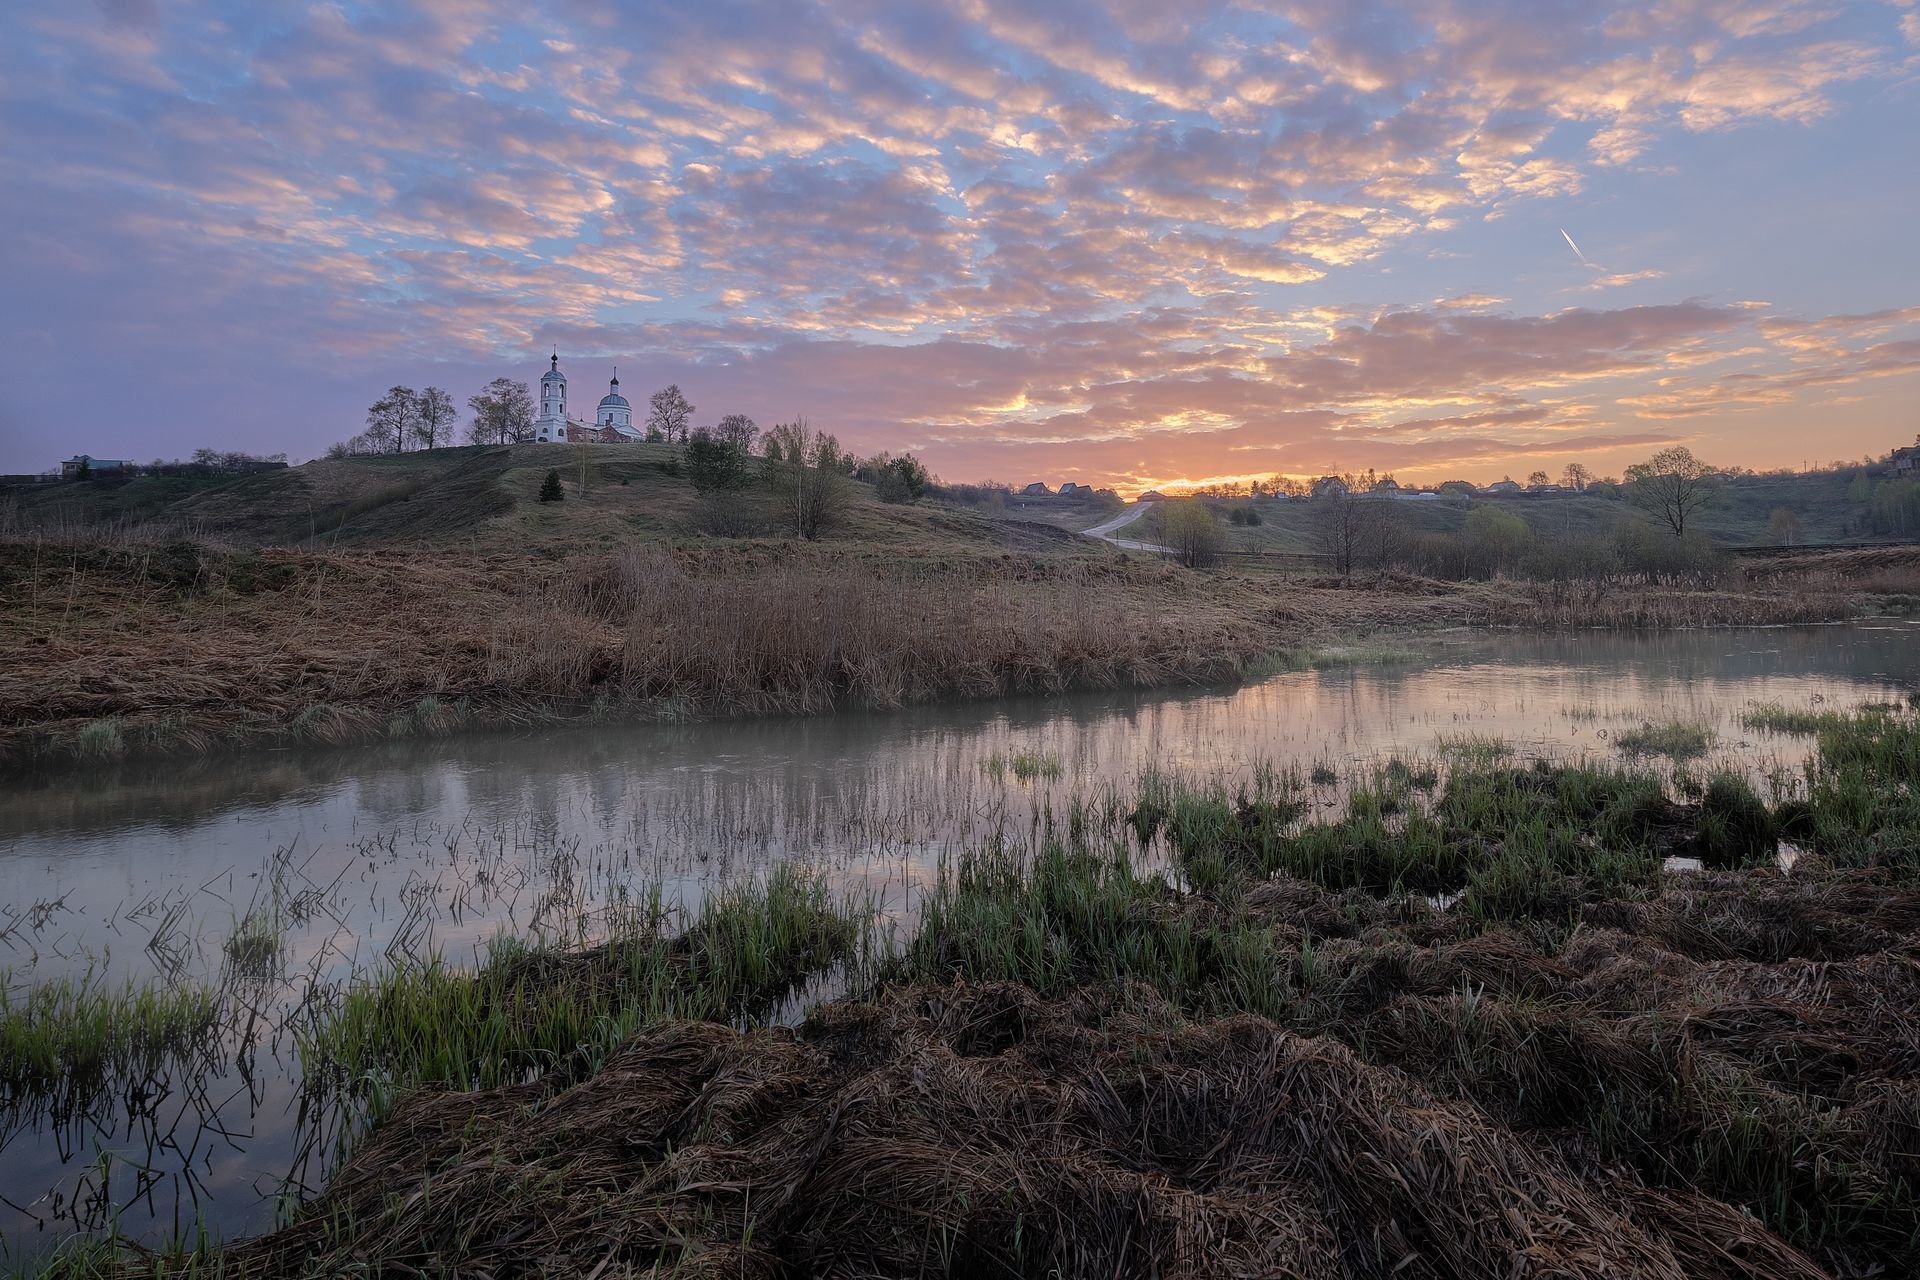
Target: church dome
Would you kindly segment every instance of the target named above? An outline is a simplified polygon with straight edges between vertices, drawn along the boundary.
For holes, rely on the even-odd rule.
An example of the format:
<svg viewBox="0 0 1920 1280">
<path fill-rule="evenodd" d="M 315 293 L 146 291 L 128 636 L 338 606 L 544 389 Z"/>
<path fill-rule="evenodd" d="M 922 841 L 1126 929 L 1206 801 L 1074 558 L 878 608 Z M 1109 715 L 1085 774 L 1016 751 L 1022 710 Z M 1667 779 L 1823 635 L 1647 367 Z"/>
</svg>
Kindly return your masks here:
<svg viewBox="0 0 1920 1280">
<path fill-rule="evenodd" d="M 616 391 L 610 391 L 600 402 L 600 407 L 604 408 L 613 407 L 629 408 L 629 402 Z"/>
<path fill-rule="evenodd" d="M 557 352 L 551 357 L 552 363 L 550 370 L 542 376 L 541 382 L 565 382 L 565 376 L 557 369 Z"/>
</svg>

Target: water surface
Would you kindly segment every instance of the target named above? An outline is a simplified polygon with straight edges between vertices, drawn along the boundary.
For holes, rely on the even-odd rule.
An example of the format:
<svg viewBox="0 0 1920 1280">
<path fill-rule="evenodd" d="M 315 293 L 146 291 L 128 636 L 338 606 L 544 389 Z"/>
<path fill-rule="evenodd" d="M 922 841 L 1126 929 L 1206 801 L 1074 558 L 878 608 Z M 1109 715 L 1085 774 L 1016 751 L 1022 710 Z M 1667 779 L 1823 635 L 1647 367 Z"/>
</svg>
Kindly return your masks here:
<svg viewBox="0 0 1920 1280">
<path fill-rule="evenodd" d="M 271 1226 L 278 1194 L 312 1189 L 326 1165 L 300 1118 L 289 1040 L 272 1028 L 292 1003 L 390 959 L 438 951 L 463 963 L 500 930 L 587 940 L 642 887 L 658 882 L 669 900 L 697 904 L 716 887 L 792 859 L 819 866 L 900 920 L 948 853 L 999 834 L 1022 838 L 1070 795 L 1128 794 L 1146 769 L 1248 778 L 1255 769 L 1326 766 L 1343 780 L 1390 756 L 1427 757 L 1458 738 L 1504 738 L 1523 754 L 1610 757 L 1620 730 L 1674 718 L 1708 724 L 1718 737 L 1704 768 L 1741 768 L 1759 780 L 1790 777 L 1805 758 L 1806 740 L 1747 732 L 1739 715 L 1755 702 L 1850 707 L 1920 689 L 1920 627 L 1892 624 L 1627 635 L 1431 634 L 1405 662 L 1291 673 L 1238 689 L 1099 693 L 809 719 L 564 729 L 92 767 L 10 779 L 0 789 L 0 963 L 10 992 L 58 975 L 227 983 L 262 1011 L 255 1025 L 224 1048 L 222 1061 L 131 1115 L 121 1105 L 58 1121 L 30 1107 L 0 1112 L 0 1230 L 9 1253 L 31 1252 L 76 1229 L 99 1229 L 116 1215 L 121 1231 L 154 1240 L 198 1219 L 227 1235 Z M 241 920 L 269 911 L 285 934 L 285 954 L 270 974 L 236 977 L 224 946 Z M 1047 776 L 1020 779 L 1005 765 L 1023 752 L 1047 762 Z M 1316 793 L 1327 807 L 1339 803 L 1338 783 Z"/>
</svg>

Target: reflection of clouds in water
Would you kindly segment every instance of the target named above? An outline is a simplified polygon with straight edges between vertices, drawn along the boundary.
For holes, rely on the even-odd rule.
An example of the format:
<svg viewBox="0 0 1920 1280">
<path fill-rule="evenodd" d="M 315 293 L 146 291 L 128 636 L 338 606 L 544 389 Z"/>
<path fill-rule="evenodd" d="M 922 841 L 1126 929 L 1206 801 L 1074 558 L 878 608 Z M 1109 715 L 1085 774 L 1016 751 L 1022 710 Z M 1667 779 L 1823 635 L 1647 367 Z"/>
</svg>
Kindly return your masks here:
<svg viewBox="0 0 1920 1280">
<path fill-rule="evenodd" d="M 1526 752 L 1613 757 L 1612 735 L 1642 721 L 1698 720 L 1717 730 L 1718 744 L 1696 767 L 1794 768 L 1809 741 L 1745 732 L 1738 716 L 1752 702 L 1847 707 L 1920 682 L 1920 629 L 1901 627 L 1724 632 L 1421 637 L 1422 664 L 1295 673 L 1237 690 L 1125 691 L 816 719 L 563 729 L 198 761 L 149 762 L 35 779 L 0 795 L 0 903 L 15 903 L 0 938 L 15 983 L 90 968 L 143 981 L 173 971 L 217 977 L 233 923 L 263 904 L 282 906 L 290 975 L 333 982 L 393 955 L 437 950 L 455 963 L 470 961 L 498 932 L 539 930 L 554 941 L 592 940 L 657 882 L 667 904 L 695 909 L 709 893 L 791 859 L 813 864 L 904 930 L 945 857 L 997 837 L 1029 843 L 1078 796 L 1129 805 L 1135 778 L 1153 768 L 1252 781 L 1260 767 L 1336 763 L 1344 785 L 1358 762 L 1433 755 L 1442 737 L 1501 738 Z M 32 1197 L 75 1170 L 31 1135 L 14 1137 L 0 1191 Z M 221 1163 L 258 1172 L 290 1157 L 291 1112 L 257 1106 L 245 1161 Z M 1059 776 L 1025 779 L 985 765 L 1027 751 L 1060 762 Z M 285 1065 L 267 1065 L 270 1099 L 286 1098 Z M 250 1175 L 237 1175 L 232 1195 L 247 1197 Z M 274 999 L 296 999 L 297 981 L 277 988 Z M 1316 790 L 1322 804 L 1338 801 L 1338 787 Z M 250 1208 L 227 1221 L 260 1225 Z M 60 901 L 35 923 L 31 907 Z M 164 926 L 167 946 L 147 945 Z"/>
<path fill-rule="evenodd" d="M 67 897 L 61 942 L 32 963 L 84 965 L 106 952 L 102 922 L 143 905 L 189 897 L 203 932 L 229 927 L 275 871 L 272 850 L 289 847 L 303 886 L 334 886 L 333 903 L 293 940 L 303 960 L 352 936 L 351 955 L 377 954 L 405 914 L 387 909 L 392 896 L 410 892 L 434 903 L 427 938 L 467 953 L 502 925 L 527 926 L 536 901 L 587 912 L 603 909 L 616 886 L 660 879 L 670 901 L 694 904 L 711 888 L 790 858 L 819 864 L 858 884 L 911 884 L 931 874 L 941 855 L 1000 833 L 1020 837 L 1065 796 L 1128 787 L 1147 768 L 1251 778 L 1261 763 L 1304 766 L 1434 754 L 1442 737 L 1504 738 L 1520 751 L 1610 757 L 1618 730 L 1646 721 L 1697 720 L 1718 734 L 1705 765 L 1794 770 L 1809 741 L 1745 732 L 1738 716 L 1752 702 L 1854 704 L 1920 678 L 1914 628 L 1827 628 L 1726 632 L 1418 637 L 1424 665 L 1300 672 L 1234 691 L 1118 692 L 827 718 L 569 729 L 196 762 L 150 762 L 67 780 L 45 778 L 0 797 L 0 900 L 29 904 Z M 1026 751 L 1060 762 L 1058 777 L 1022 780 L 983 766 Z M 116 944 L 111 964 L 139 976 L 146 952 Z"/>
</svg>

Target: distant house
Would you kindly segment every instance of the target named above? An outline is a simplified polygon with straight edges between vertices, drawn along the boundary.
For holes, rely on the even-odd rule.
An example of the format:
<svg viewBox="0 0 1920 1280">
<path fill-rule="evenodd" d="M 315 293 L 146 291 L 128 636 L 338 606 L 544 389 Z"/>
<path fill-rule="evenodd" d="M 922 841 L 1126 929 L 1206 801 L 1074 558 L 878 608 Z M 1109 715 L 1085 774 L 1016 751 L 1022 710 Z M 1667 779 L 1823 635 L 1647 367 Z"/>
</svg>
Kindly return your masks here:
<svg viewBox="0 0 1920 1280">
<path fill-rule="evenodd" d="M 1920 436 L 1916 436 L 1916 444 L 1894 449 L 1889 459 L 1888 474 L 1896 476 L 1912 475 L 1920 471 Z"/>
<path fill-rule="evenodd" d="M 1564 486 L 1553 483 L 1529 485 L 1525 491 L 1530 494 L 1541 495 L 1559 494 L 1569 492 Z"/>
<path fill-rule="evenodd" d="M 1491 493 L 1510 494 L 1523 492 L 1523 486 L 1509 478 L 1492 483 L 1486 487 L 1486 492 Z"/>
<path fill-rule="evenodd" d="M 1404 501 L 1439 500 L 1442 496 L 1438 493 L 1430 490 L 1400 489 L 1396 489 L 1387 493 L 1387 497 Z"/>
<path fill-rule="evenodd" d="M 1387 496 L 1393 496 L 1401 491 L 1401 487 L 1393 477 L 1387 476 L 1377 481 L 1373 487 L 1373 491 Z"/>
<path fill-rule="evenodd" d="M 1140 503 L 1163 501 L 1168 501 L 1167 496 L 1156 490 L 1150 490 L 1140 494 L 1136 501 Z"/>
<path fill-rule="evenodd" d="M 1089 486 L 1084 486 L 1072 481 L 1066 481 L 1060 486 L 1058 492 L 1062 496 L 1068 496 L 1075 495 L 1087 490 Z"/>
<path fill-rule="evenodd" d="M 80 454 L 61 463 L 61 473 L 63 478 L 74 478 L 84 470 L 91 475 L 122 471 L 132 468 L 138 464 L 128 460 L 94 458 L 88 455 Z"/>
<path fill-rule="evenodd" d="M 1020 491 L 1023 496 L 1049 496 L 1052 492 L 1044 482 L 1033 482 Z"/>
<path fill-rule="evenodd" d="M 1339 476 L 1325 476 L 1315 481 L 1312 487 L 1312 495 L 1316 497 L 1331 496 L 1345 496 L 1348 492 L 1348 487 L 1345 481 Z"/>
</svg>

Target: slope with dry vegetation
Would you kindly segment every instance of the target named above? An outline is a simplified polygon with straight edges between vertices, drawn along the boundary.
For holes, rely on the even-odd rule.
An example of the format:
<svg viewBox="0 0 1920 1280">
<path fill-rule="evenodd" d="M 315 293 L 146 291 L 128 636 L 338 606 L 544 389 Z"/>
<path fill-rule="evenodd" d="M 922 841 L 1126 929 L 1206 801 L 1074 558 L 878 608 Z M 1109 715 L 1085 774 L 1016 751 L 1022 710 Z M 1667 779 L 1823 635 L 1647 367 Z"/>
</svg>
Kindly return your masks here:
<svg viewBox="0 0 1920 1280">
<path fill-rule="evenodd" d="M 933 503 L 888 504 L 853 482 L 835 528 L 818 542 L 780 536 L 778 504 L 756 489 L 727 498 L 726 536 L 712 535 L 713 500 L 695 495 L 673 446 L 588 449 L 584 490 L 577 465 L 561 468 L 569 496 L 543 505 L 534 496 L 561 451 L 539 445 L 333 461 L 226 482 L 149 508 L 127 499 L 108 511 L 83 507 L 88 486 L 63 486 L 5 514 L 0 563 L 0 753 L 106 755 L 264 738 L 336 741 L 575 717 L 800 712 L 1080 687 L 1230 680 L 1268 650 L 1391 625 L 1666 626 L 1827 621 L 1856 613 L 1862 587 L 1890 590 L 1912 577 L 1899 552 L 1875 553 L 1869 581 L 1855 583 L 1846 564 L 1767 565 L 1726 584 L 1437 582 L 1391 574 L 1345 580 L 1290 577 L 1255 564 L 1200 574 L 1091 542 L 1064 530 Z"/>
</svg>

